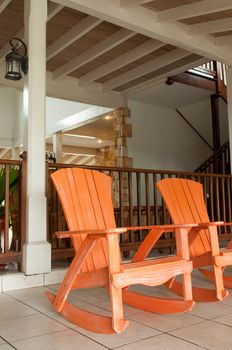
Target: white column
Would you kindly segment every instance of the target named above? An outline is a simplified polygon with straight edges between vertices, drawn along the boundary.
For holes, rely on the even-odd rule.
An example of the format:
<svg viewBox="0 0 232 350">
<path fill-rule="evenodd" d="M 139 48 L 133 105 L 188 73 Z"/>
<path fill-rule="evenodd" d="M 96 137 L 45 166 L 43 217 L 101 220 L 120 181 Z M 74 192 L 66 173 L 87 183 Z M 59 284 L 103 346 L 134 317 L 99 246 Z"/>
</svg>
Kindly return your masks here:
<svg viewBox="0 0 232 350">
<path fill-rule="evenodd" d="M 55 132 L 57 133 L 53 134 L 53 151 L 55 154 L 56 158 L 56 162 L 59 163 L 62 161 L 62 132 Z"/>
<path fill-rule="evenodd" d="M 228 119 L 229 137 L 230 151 L 230 155 L 231 173 L 232 171 L 232 67 L 230 67 L 232 66 L 228 67 L 226 71 L 227 87 L 227 94 L 228 112 Z"/>
<path fill-rule="evenodd" d="M 49 272 L 51 269 L 51 245 L 47 242 L 46 225 L 46 208 L 45 185 L 45 108 L 46 86 L 46 30 L 47 8 L 47 0 L 25 0 L 25 31 L 28 48 L 29 69 L 24 90 L 25 126 L 24 148 L 27 152 L 27 223 L 26 242 L 23 248 L 23 271 L 28 275 Z"/>
</svg>

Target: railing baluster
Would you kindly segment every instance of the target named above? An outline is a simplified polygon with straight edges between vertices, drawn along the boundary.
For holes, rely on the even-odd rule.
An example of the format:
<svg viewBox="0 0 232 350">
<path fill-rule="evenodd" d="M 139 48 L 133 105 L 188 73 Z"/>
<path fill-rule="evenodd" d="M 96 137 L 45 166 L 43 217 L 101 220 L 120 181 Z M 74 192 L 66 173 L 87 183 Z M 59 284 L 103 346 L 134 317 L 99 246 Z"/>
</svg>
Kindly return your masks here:
<svg viewBox="0 0 232 350">
<path fill-rule="evenodd" d="M 145 173 L 145 185 L 146 201 L 146 225 L 150 225 L 151 220 L 150 219 L 150 201 L 149 184 L 149 173 Z"/>
<path fill-rule="evenodd" d="M 5 206 L 4 225 L 4 253 L 7 253 L 9 249 L 9 199 L 10 193 L 9 189 L 10 181 L 9 183 L 10 165 L 8 164 L 6 164 L 5 169 Z"/>
</svg>

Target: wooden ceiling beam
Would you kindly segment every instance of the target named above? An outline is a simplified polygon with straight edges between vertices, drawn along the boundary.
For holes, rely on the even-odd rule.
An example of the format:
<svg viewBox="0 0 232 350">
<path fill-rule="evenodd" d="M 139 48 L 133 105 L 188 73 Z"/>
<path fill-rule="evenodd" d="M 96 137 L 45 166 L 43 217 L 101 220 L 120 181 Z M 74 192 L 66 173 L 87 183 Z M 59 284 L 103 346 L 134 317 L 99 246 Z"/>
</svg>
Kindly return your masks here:
<svg viewBox="0 0 232 350">
<path fill-rule="evenodd" d="M 51 20 L 54 16 L 60 12 L 64 7 L 63 5 L 58 5 L 53 2 L 50 1 L 48 4 L 48 10 L 47 21 Z"/>
<path fill-rule="evenodd" d="M 80 159 L 80 155 L 73 155 L 69 157 L 67 157 L 69 158 L 64 161 L 65 164 L 75 163 L 75 159 L 76 161 L 79 157 Z"/>
<path fill-rule="evenodd" d="M 8 152 L 9 150 L 9 148 L 3 148 L 0 152 L 0 159 L 4 157 Z"/>
<path fill-rule="evenodd" d="M 224 35 L 226 36 L 214 37 L 213 40 L 216 46 L 221 46 L 232 45 L 232 35 Z"/>
<path fill-rule="evenodd" d="M 202 1 L 177 7 L 158 12 L 157 17 L 158 21 L 174 21 L 183 19 L 190 18 L 222 11 L 228 10 L 232 8 L 232 4 L 231 0 L 204 0 Z"/>
<path fill-rule="evenodd" d="M 103 90 L 110 90 L 134 80 L 135 79 L 143 76 L 159 69 L 171 63 L 179 60 L 189 55 L 190 53 L 184 50 L 180 49 L 175 49 L 171 51 L 154 59 L 143 64 L 117 77 L 110 80 L 103 84 Z"/>
<path fill-rule="evenodd" d="M 62 77 L 72 72 L 94 59 L 122 43 L 128 39 L 135 35 L 135 33 L 127 29 L 124 28 L 117 31 L 105 39 L 75 58 L 65 64 L 53 72 L 53 77 L 54 79 Z"/>
<path fill-rule="evenodd" d="M 144 90 L 153 86 L 160 83 L 164 83 L 167 78 L 173 75 L 178 74 L 189 69 L 199 66 L 205 63 L 208 60 L 205 58 L 201 58 L 196 60 L 195 60 L 181 67 L 176 68 L 169 71 L 159 76 L 142 83 L 139 84 L 134 87 L 127 89 L 123 91 L 123 94 L 128 97 L 135 94 L 139 93 Z"/>
<path fill-rule="evenodd" d="M 0 14 L 3 12 L 12 0 L 2 0 L 0 3 Z"/>
<path fill-rule="evenodd" d="M 232 26 L 232 19 L 231 17 L 229 18 L 222 19 L 211 21 L 205 22 L 188 26 L 189 27 L 188 32 L 189 34 L 193 35 L 200 34 L 198 35 L 222 32 L 231 30 Z"/>
<path fill-rule="evenodd" d="M 79 77 L 79 82 L 80 86 L 85 86 L 94 81 L 120 68 L 152 52 L 153 51 L 158 49 L 165 45 L 164 43 L 150 39 L 144 43 L 124 54 L 123 54 L 107 63 L 88 73 L 80 78 Z"/>
<path fill-rule="evenodd" d="M 67 6 L 71 8 L 105 20 L 130 30 L 173 45 L 195 53 L 201 56 L 207 57 L 230 65 L 232 64 L 232 50 L 230 47 L 226 47 L 222 50 L 214 44 L 209 36 L 205 35 L 189 35 L 188 30 L 188 26 L 176 21 L 174 22 L 161 22 L 157 20 L 156 13 L 142 6 L 136 6 L 128 8 L 120 8 L 114 0 L 103 0 L 96 2 L 96 0 L 53 0 L 57 3 Z"/>
<path fill-rule="evenodd" d="M 48 14 L 47 21 L 51 20 L 57 13 L 61 11 L 64 7 L 63 5 L 57 5 L 56 3 L 50 2 L 48 4 Z M 0 49 L 0 64 L 3 60 L 4 62 L 5 57 L 7 54 L 11 49 L 10 43 L 8 43 Z M 24 38 L 24 28 L 23 28 L 18 32 L 14 35 L 14 36 L 21 39 L 22 41 Z"/>
<path fill-rule="evenodd" d="M 63 35 L 56 40 L 47 47 L 47 60 L 51 59 L 53 57 L 77 40 L 84 36 L 84 35 L 97 26 L 102 22 L 102 20 L 91 16 L 88 16 L 82 20 Z"/>
<path fill-rule="evenodd" d="M 5 56 L 11 51 L 10 39 L 9 38 L 9 42 L 0 49 L 0 63 L 4 61 L 5 60 Z M 23 28 L 18 32 L 14 35 L 14 36 L 23 40 L 24 34 L 24 28 Z"/>
<path fill-rule="evenodd" d="M 87 165 L 89 160 L 93 158 L 93 156 L 91 156 L 87 155 L 87 156 L 82 157 L 82 159 L 78 161 L 77 162 L 78 165 Z"/>
<path fill-rule="evenodd" d="M 151 1 L 152 0 L 119 0 L 120 7 L 126 7 L 137 6 L 142 5 Z"/>
</svg>

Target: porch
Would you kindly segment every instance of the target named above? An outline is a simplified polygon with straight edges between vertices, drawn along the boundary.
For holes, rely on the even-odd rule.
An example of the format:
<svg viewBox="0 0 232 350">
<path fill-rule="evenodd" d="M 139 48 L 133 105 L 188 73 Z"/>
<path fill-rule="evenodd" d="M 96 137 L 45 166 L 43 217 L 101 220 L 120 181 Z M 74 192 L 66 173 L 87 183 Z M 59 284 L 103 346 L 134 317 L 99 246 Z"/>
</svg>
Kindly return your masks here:
<svg viewBox="0 0 232 350">
<path fill-rule="evenodd" d="M 194 350 L 206 349 L 211 350 L 231 350 L 232 302 L 231 295 L 224 302 L 208 303 L 198 303 L 191 312 L 175 315 L 159 315 L 146 312 L 124 305 L 125 314 L 130 323 L 130 327 L 120 335 L 102 335 L 89 332 L 75 326 L 51 310 L 50 304 L 44 296 L 46 290 L 53 292 L 58 289 L 58 284 L 50 284 L 46 286 L 8 291 L 0 294 L 0 350 L 6 350 L 15 349 L 19 350 L 44 349 L 64 350 L 85 349 L 98 350 L 109 349 L 134 350 L 149 349 Z M 71 292 L 70 300 L 73 304 L 103 315 L 108 315 L 110 308 L 108 294 L 101 288 Z M 134 286 L 134 289 L 145 294 L 160 296 L 169 296 L 169 292 L 161 287 Z M 201 276 L 194 273 L 193 278 L 195 284 L 204 287 L 209 287 L 208 283 Z"/>
</svg>

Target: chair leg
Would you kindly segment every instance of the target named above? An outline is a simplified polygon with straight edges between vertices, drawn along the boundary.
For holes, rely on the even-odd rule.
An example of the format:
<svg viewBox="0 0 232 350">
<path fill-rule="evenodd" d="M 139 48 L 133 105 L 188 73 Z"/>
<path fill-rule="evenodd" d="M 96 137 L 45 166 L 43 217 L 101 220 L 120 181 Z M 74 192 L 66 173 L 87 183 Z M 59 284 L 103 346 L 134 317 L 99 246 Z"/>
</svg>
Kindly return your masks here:
<svg viewBox="0 0 232 350">
<path fill-rule="evenodd" d="M 82 267 L 86 257 L 93 247 L 96 241 L 97 240 L 86 238 L 79 250 L 76 254 L 66 274 L 62 283 L 61 284 L 59 289 L 53 302 L 53 307 L 56 311 L 60 312 L 62 309 L 64 305 L 66 299 L 76 279 L 76 278 Z"/>
<path fill-rule="evenodd" d="M 183 291 L 184 301 L 193 300 L 192 284 L 191 275 L 190 273 L 184 273 L 182 276 Z"/>
<path fill-rule="evenodd" d="M 228 293 L 224 288 L 223 275 L 222 268 L 215 265 L 213 265 L 214 274 L 215 278 L 215 285 L 217 297 L 220 300 L 224 300 Z"/>
<path fill-rule="evenodd" d="M 122 289 L 120 288 L 116 288 L 111 283 L 109 287 L 110 291 L 112 310 L 112 326 L 116 333 L 120 333 L 124 330 L 129 326 L 129 321 L 125 319 L 123 319 L 123 310 L 122 293 Z"/>
</svg>

